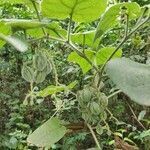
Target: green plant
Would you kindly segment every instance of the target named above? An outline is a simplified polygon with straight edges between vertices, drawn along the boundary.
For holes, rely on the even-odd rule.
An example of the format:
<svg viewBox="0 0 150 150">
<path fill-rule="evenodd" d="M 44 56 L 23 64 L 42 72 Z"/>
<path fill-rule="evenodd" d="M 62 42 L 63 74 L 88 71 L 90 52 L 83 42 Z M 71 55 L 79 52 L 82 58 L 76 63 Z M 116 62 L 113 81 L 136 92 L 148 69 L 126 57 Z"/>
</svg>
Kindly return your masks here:
<svg viewBox="0 0 150 150">
<path fill-rule="evenodd" d="M 69 0 L 48 0 L 38 1 L 30 0 L 26 1 L 22 0 L 19 1 L 11 0 L 7 3 L 11 3 L 15 6 L 18 4 L 28 7 L 34 12 L 33 18 L 29 19 L 8 19 L 2 18 L 0 22 L 0 47 L 5 46 L 6 42 L 25 55 L 26 59 L 20 61 L 23 63 L 21 73 L 23 78 L 30 84 L 27 93 L 23 102 L 24 107 L 28 107 L 43 103 L 46 98 L 51 99 L 54 108 L 50 115 L 50 119 L 44 123 L 32 133 L 27 138 L 28 145 L 23 146 L 26 148 L 34 145 L 43 148 L 50 148 L 61 139 L 74 131 L 74 127 L 71 129 L 71 119 L 67 120 L 67 115 L 71 118 L 65 111 L 71 111 L 71 109 L 79 110 L 76 117 L 77 123 L 84 122 L 80 127 L 75 127 L 75 132 L 79 130 L 92 134 L 97 149 L 103 149 L 109 142 L 101 142 L 100 137 L 113 136 L 116 132 L 112 130 L 109 122 L 112 121 L 117 125 L 125 123 L 118 120 L 109 109 L 109 100 L 120 93 L 125 93 L 134 101 L 142 105 L 150 105 L 149 96 L 149 66 L 146 64 L 142 64 L 132 61 L 128 58 L 121 58 L 124 53 L 124 48 L 131 39 L 133 35 L 137 33 L 144 25 L 146 29 L 150 16 L 149 6 L 141 7 L 135 2 L 117 3 L 116 1 L 112 2 L 105 0 L 89 0 L 85 1 Z M 76 81 L 75 73 L 68 75 L 72 80 L 60 79 L 66 65 L 71 66 L 68 70 L 77 68 L 77 72 L 82 75 L 82 77 Z M 13 149 L 17 148 L 17 137 L 24 140 L 28 133 L 18 135 L 18 131 L 12 133 L 11 142 L 16 144 L 6 146 Z M 138 49 L 138 40 L 142 43 L 142 36 L 137 39 L 137 37 L 131 41 Z M 134 144 L 133 142 L 125 136 L 124 141 Z M 107 38 L 114 38 L 109 42 L 104 40 Z M 112 84 L 116 85 L 115 89 L 110 88 Z M 135 117 L 135 118 L 141 126 L 141 122 Z M 135 116 L 130 105 L 129 106 L 134 116 Z M 108 91 L 113 91 L 110 96 Z M 6 2 L 0 2 L 1 6 Z M 109 78 L 113 81 L 111 85 Z M 47 79 L 48 83 L 43 82 Z M 79 85 L 81 80 L 83 84 Z M 142 125 L 145 131 L 147 129 Z M 109 84 L 109 88 L 105 87 Z M 16 39 L 16 34 L 19 38 Z M 45 119 L 49 117 L 42 117 Z"/>
</svg>

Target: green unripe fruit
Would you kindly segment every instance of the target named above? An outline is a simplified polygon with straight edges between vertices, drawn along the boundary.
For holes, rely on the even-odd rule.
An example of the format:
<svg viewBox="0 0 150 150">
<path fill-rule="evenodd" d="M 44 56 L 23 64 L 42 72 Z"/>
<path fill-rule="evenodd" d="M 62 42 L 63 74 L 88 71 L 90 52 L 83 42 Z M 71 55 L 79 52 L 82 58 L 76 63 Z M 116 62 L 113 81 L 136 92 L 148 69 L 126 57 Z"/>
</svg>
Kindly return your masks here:
<svg viewBox="0 0 150 150">
<path fill-rule="evenodd" d="M 45 80 L 46 74 L 45 72 L 37 72 L 35 78 L 35 82 L 38 83 L 36 84 L 41 83 Z"/>
<path fill-rule="evenodd" d="M 37 69 L 39 71 L 43 71 L 47 65 L 47 58 L 44 54 L 40 53 L 38 53 L 34 56 L 33 60 L 33 64 L 36 70 Z"/>
<path fill-rule="evenodd" d="M 85 88 L 77 93 L 77 98 L 81 107 L 88 103 L 92 98 L 92 94 L 93 94 L 92 90 L 94 90 L 90 87 L 86 87 L 88 88 Z"/>
<path fill-rule="evenodd" d="M 87 113 L 82 113 L 82 118 L 87 122 L 91 121 L 90 120 L 89 114 Z"/>
<path fill-rule="evenodd" d="M 98 115 L 100 112 L 100 108 L 99 104 L 95 102 L 91 102 L 90 105 L 90 110 L 92 114 Z"/>
<path fill-rule="evenodd" d="M 105 108 L 108 106 L 108 100 L 107 96 L 103 93 L 100 93 L 99 100 L 100 105 Z"/>
<path fill-rule="evenodd" d="M 43 71 L 44 72 L 48 75 L 52 70 L 52 65 L 50 61 L 47 61 L 47 64 Z"/>
<path fill-rule="evenodd" d="M 106 120 L 107 118 L 107 114 L 104 110 L 100 115 L 100 117 L 102 120 Z"/>
<path fill-rule="evenodd" d="M 103 128 L 99 123 L 96 127 L 96 132 L 100 135 L 104 134 L 103 133 Z"/>
</svg>

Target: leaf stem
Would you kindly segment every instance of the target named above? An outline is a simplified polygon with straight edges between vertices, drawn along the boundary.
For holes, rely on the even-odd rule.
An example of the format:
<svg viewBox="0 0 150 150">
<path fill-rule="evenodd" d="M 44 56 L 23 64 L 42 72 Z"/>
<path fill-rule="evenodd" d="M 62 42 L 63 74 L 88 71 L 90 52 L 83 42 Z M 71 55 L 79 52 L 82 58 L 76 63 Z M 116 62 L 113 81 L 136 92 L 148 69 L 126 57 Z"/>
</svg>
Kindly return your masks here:
<svg viewBox="0 0 150 150">
<path fill-rule="evenodd" d="M 40 15 L 35 2 L 34 0 L 30 0 L 35 10 L 37 17 L 40 22 L 42 22 Z M 42 26 L 42 28 L 43 34 L 46 35 L 47 35 L 46 32 Z"/>
<path fill-rule="evenodd" d="M 116 95 L 117 95 L 117 94 L 122 92 L 123 91 L 119 90 L 113 93 L 107 97 L 109 99 Z"/>
<path fill-rule="evenodd" d="M 99 150 L 102 150 L 97 138 L 90 124 L 87 124 L 87 126 L 89 129 L 91 133 L 96 144 Z"/>
<path fill-rule="evenodd" d="M 119 120 L 115 117 L 114 116 L 112 112 L 111 114 L 111 112 L 107 107 L 106 110 L 110 115 L 110 118 L 114 119 L 118 124 Z"/>
<path fill-rule="evenodd" d="M 55 77 L 55 82 L 56 86 L 60 85 L 58 79 L 58 75 L 57 71 L 56 66 L 53 59 L 51 60 L 53 71 L 54 69 L 54 77 L 55 75 L 54 79 Z"/>
<path fill-rule="evenodd" d="M 128 102 L 126 102 L 129 107 L 129 108 L 131 111 L 134 117 L 134 118 L 141 127 L 145 130 L 146 130 L 146 129 L 143 124 L 139 121 L 132 108 Z"/>
<path fill-rule="evenodd" d="M 68 29 L 67 38 L 68 44 L 70 42 L 71 36 L 71 29 L 72 19 L 72 15 L 71 13 L 69 20 Z"/>
<path fill-rule="evenodd" d="M 68 43 L 68 47 L 69 45 L 78 55 L 86 60 L 98 73 L 100 73 L 99 68 L 98 70 L 97 66 L 95 66 L 89 58 L 82 52 L 72 43 L 70 43 L 72 42 Z"/>
</svg>

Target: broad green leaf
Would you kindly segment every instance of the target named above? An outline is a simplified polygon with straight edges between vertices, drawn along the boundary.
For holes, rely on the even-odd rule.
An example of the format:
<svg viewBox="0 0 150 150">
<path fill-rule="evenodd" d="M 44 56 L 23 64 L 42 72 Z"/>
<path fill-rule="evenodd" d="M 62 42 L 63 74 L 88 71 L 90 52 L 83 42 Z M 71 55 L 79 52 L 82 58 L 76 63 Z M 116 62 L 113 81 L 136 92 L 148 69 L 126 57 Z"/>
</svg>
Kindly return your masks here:
<svg viewBox="0 0 150 150">
<path fill-rule="evenodd" d="M 84 45 L 92 46 L 93 45 L 93 41 L 95 34 L 95 30 L 91 31 L 87 31 L 87 32 L 76 33 L 72 34 L 71 37 L 72 41 L 79 44 Z"/>
<path fill-rule="evenodd" d="M 11 28 L 3 23 L 4 22 L 0 22 L 0 34 L 9 35 L 11 32 Z M 5 41 L 0 39 L 0 49 L 6 42 Z"/>
<path fill-rule="evenodd" d="M 84 74 L 89 71 L 92 67 L 85 59 L 80 56 L 75 52 L 71 52 L 68 57 L 68 61 L 70 62 L 77 63 L 81 68 Z M 94 60 L 95 56 L 94 58 L 95 52 L 90 50 L 86 50 L 85 53 L 86 56 L 93 62 L 94 62 Z"/>
<path fill-rule="evenodd" d="M 36 20 L 32 20 L 18 19 L 2 19 L 3 22 L 7 25 L 8 25 L 17 30 L 27 29 L 31 29 L 41 27 L 48 25 L 48 23 L 46 22 L 40 22 Z"/>
<path fill-rule="evenodd" d="M 59 24 L 60 23 L 53 22 L 51 23 L 46 26 L 44 27 L 46 28 L 44 28 L 47 34 L 49 34 L 49 36 L 56 37 L 66 37 L 67 33 L 67 31 L 63 29 L 62 28 Z M 43 37 L 43 33 L 42 29 L 38 28 L 34 29 L 31 29 L 27 30 L 27 34 L 33 37 L 34 37 L 38 38 Z"/>
<path fill-rule="evenodd" d="M 56 143 L 57 142 L 65 135 L 67 130 L 66 131 L 66 127 L 62 125 L 60 120 L 56 118 L 51 118 L 53 119 L 50 119 L 42 125 L 37 129 L 30 135 L 28 136 L 27 141 L 27 142 L 37 146 L 38 147 L 49 147 Z"/>
<path fill-rule="evenodd" d="M 134 19 L 138 17 L 139 17 L 141 10 L 140 6 L 136 3 L 134 2 L 130 2 L 132 3 L 121 3 L 111 6 L 104 14 L 101 19 L 97 28 L 97 30 L 95 36 L 95 40 L 99 38 L 104 34 L 107 33 L 105 32 L 112 28 L 119 23 L 119 19 L 118 19 L 120 15 L 121 11 L 121 8 L 125 7 L 126 9 L 127 7 L 128 16 L 129 14 L 129 19 Z"/>
<path fill-rule="evenodd" d="M 126 94 L 134 101 L 142 105 L 145 105 L 150 106 L 150 66 L 148 65 L 138 63 L 126 58 L 121 58 L 119 59 L 112 60 L 107 64 L 106 68 L 106 72 L 111 79 L 117 86 L 120 89 Z"/>
<path fill-rule="evenodd" d="M 47 33 L 51 36 L 58 37 L 66 37 L 67 35 L 67 31 L 62 28 L 59 24 L 60 23 L 54 22 L 50 23 L 47 27 L 46 25 L 46 29 Z"/>
<path fill-rule="evenodd" d="M 85 51 L 85 55 L 91 60 L 93 64 L 101 65 L 105 63 L 105 62 L 109 57 L 115 49 L 114 47 L 106 47 L 101 49 L 96 53 L 95 51 L 87 50 Z M 71 62 L 76 63 L 81 67 L 82 71 L 84 74 L 88 72 L 91 68 L 92 70 L 92 67 L 85 59 L 80 56 L 75 52 L 72 52 L 68 57 L 68 61 Z M 121 48 L 114 56 L 113 58 L 121 57 L 122 53 L 122 52 Z"/>
<path fill-rule="evenodd" d="M 5 41 L 11 45 L 16 49 L 21 52 L 24 52 L 28 50 L 28 44 L 27 43 L 23 41 L 18 38 L 11 36 L 5 36 L 4 34 L 0 34 L 0 39 Z"/>
<path fill-rule="evenodd" d="M 79 22 L 87 22 L 95 20 L 99 18 L 101 14 L 105 11 L 107 4 L 107 0 L 43 0 L 42 5 L 42 11 L 43 15 L 51 18 L 60 19 L 65 19 L 72 15 L 73 22 L 74 21 Z"/>
<path fill-rule="evenodd" d="M 43 97 L 48 97 L 46 96 L 51 95 L 62 91 L 71 89 L 78 83 L 75 81 L 71 83 L 67 86 L 65 85 L 56 86 L 52 85 L 51 85 L 47 87 L 39 92 L 38 93 L 37 95 Z"/>
<path fill-rule="evenodd" d="M 106 48 L 101 48 L 96 54 L 96 59 L 97 65 L 101 65 L 105 63 L 108 58 L 109 58 L 116 48 L 114 47 L 104 47 Z M 122 56 L 122 50 L 121 49 L 117 51 L 113 57 L 113 58 L 117 58 Z"/>
</svg>

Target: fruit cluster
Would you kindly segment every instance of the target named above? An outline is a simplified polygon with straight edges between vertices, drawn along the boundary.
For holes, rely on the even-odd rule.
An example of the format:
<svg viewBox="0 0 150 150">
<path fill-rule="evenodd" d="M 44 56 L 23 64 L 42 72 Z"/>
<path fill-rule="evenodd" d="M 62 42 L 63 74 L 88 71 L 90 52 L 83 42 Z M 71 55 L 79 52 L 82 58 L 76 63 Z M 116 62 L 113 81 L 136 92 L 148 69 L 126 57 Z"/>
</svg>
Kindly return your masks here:
<svg viewBox="0 0 150 150">
<path fill-rule="evenodd" d="M 50 60 L 46 55 L 46 54 L 41 52 L 37 52 L 33 57 L 33 61 L 32 62 L 28 62 L 24 63 L 22 70 L 22 77 L 28 82 L 32 83 L 34 82 L 38 84 L 39 83 L 43 82 L 48 74 L 50 73 L 52 69 L 52 65 Z"/>
<path fill-rule="evenodd" d="M 82 113 L 82 118 L 88 123 L 93 124 L 97 124 L 102 120 L 106 120 L 107 116 L 106 112 L 105 111 L 106 108 L 108 104 L 108 100 L 107 96 L 103 93 L 102 92 L 98 92 L 97 90 L 92 87 L 85 87 L 85 88 L 77 93 L 77 101 L 78 99 L 80 109 Z"/>
</svg>

